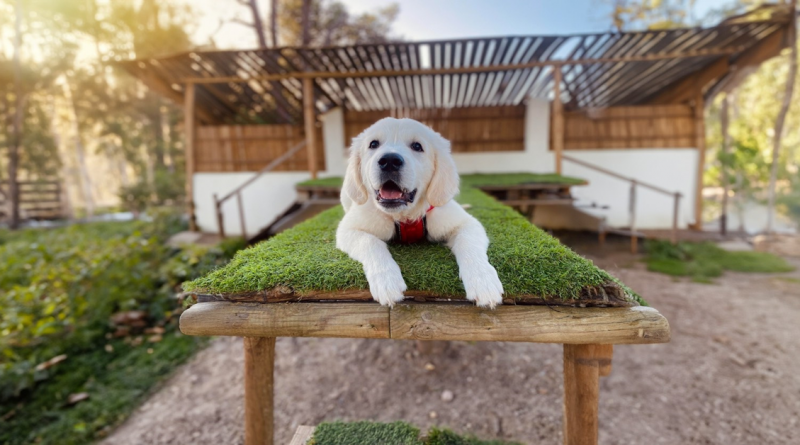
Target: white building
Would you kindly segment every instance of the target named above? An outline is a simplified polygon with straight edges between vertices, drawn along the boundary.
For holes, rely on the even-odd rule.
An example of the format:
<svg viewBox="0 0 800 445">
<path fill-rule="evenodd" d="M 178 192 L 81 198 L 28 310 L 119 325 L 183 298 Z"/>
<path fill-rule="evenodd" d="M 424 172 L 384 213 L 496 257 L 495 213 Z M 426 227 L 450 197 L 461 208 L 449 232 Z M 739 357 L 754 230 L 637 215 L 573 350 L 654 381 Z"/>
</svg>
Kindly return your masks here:
<svg viewBox="0 0 800 445">
<path fill-rule="evenodd" d="M 432 126 L 450 140 L 460 173 L 554 172 L 585 179 L 589 185 L 571 188 L 578 209 L 559 215 L 537 214 L 536 223 L 579 227 L 583 212 L 605 219 L 607 226 L 653 229 L 700 227 L 702 211 L 701 180 L 705 159 L 704 106 L 716 94 L 740 82 L 748 69 L 779 53 L 786 46 L 794 20 L 787 7 L 774 5 L 759 8 L 757 14 L 733 17 L 712 28 L 563 36 L 521 36 L 422 42 L 403 42 L 309 49 L 287 48 L 186 53 L 166 58 L 125 62 L 121 65 L 152 88 L 186 106 L 187 188 L 198 230 L 216 232 L 222 218 L 227 234 L 255 233 L 269 225 L 296 201 L 294 184 L 314 176 L 343 176 L 348 140 L 378 118 L 389 115 L 414 117 Z M 681 194 L 675 220 L 675 193 Z M 635 199 L 631 199 L 632 182 L 635 186 Z M 631 201 L 636 203 L 632 220 Z"/>
</svg>

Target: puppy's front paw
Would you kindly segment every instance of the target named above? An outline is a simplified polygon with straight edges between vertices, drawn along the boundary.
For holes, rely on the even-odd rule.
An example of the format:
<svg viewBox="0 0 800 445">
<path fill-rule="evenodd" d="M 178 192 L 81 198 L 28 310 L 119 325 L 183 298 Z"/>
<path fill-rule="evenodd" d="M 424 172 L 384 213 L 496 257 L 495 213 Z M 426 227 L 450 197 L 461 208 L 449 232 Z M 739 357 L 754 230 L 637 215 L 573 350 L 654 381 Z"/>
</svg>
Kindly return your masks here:
<svg viewBox="0 0 800 445">
<path fill-rule="evenodd" d="M 382 305 L 392 307 L 397 302 L 401 302 L 404 298 L 403 292 L 408 289 L 398 269 L 396 273 L 387 272 L 371 274 L 368 278 L 370 292 L 374 300 L 378 302 Z"/>
<path fill-rule="evenodd" d="M 470 267 L 469 270 L 462 270 L 461 273 L 468 300 L 475 302 L 478 307 L 485 307 L 493 309 L 498 305 L 502 304 L 503 287 L 493 266 L 487 262 L 479 266 Z"/>
</svg>

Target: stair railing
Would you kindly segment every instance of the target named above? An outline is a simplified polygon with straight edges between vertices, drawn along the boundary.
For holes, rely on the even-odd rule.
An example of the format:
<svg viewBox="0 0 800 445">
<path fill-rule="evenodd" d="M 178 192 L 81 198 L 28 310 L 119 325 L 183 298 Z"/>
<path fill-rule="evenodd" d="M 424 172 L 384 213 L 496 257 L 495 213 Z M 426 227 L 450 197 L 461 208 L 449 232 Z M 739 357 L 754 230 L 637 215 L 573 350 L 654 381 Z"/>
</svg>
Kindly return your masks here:
<svg viewBox="0 0 800 445">
<path fill-rule="evenodd" d="M 562 154 L 562 159 L 619 179 L 630 183 L 628 212 L 629 210 L 629 223 L 631 235 L 631 252 L 636 254 L 637 248 L 638 238 L 635 233 L 636 229 L 636 207 L 637 187 L 641 186 L 665 195 L 673 197 L 673 216 L 670 240 L 675 245 L 678 239 L 678 220 L 680 200 L 683 195 L 679 192 L 673 192 L 660 187 L 625 176 L 604 168 L 573 157 Z"/>
<path fill-rule="evenodd" d="M 242 196 L 242 190 L 252 184 L 263 175 L 273 170 L 305 147 L 306 141 L 302 141 L 285 153 L 275 159 L 259 171 L 252 177 L 221 198 L 218 198 L 216 192 L 213 196 L 215 205 L 219 234 L 221 238 L 225 238 L 224 217 L 222 210 L 222 206 L 226 201 L 235 196 L 237 203 L 241 229 L 243 238 L 247 239 L 247 235 Z"/>
</svg>

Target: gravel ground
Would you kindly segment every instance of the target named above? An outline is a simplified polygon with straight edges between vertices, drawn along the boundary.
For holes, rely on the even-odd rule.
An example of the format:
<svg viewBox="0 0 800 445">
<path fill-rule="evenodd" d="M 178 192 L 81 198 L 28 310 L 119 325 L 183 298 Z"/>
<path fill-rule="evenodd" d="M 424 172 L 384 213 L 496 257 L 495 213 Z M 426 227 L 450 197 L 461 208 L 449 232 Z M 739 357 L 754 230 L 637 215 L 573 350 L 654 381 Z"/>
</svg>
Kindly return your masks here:
<svg viewBox="0 0 800 445">
<path fill-rule="evenodd" d="M 601 380 L 600 419 L 600 442 L 604 444 L 800 444 L 800 289 L 800 273 L 780 275 L 727 274 L 714 285 L 697 284 L 646 271 L 630 256 L 617 254 L 594 260 L 636 290 L 670 320 L 673 342 L 663 345 L 616 346 L 612 374 Z M 558 345 L 495 343 L 436 342 L 431 353 L 420 355 L 414 342 L 373 340 L 281 338 L 277 343 L 276 384 L 276 445 L 287 445 L 296 426 L 338 419 L 407 420 L 425 429 L 434 424 L 486 438 L 514 439 L 529 444 L 561 444 L 562 348 Z M 243 363 L 241 339 L 219 338 L 186 365 L 101 444 L 107 445 L 148 444 L 243 444 Z"/>
</svg>

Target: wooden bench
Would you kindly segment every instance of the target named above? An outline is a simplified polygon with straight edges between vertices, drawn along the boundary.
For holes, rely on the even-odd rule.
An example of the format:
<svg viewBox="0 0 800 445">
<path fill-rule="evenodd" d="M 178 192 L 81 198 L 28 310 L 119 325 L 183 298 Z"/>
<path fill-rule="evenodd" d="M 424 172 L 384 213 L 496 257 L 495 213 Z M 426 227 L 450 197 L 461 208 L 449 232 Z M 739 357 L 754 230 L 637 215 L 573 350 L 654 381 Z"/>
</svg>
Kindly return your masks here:
<svg viewBox="0 0 800 445">
<path fill-rule="evenodd" d="M 273 435 L 275 338 L 280 337 L 317 337 L 422 340 L 500 341 L 563 344 L 564 378 L 564 401 L 563 408 L 564 444 L 569 445 L 597 444 L 599 377 L 610 373 L 614 345 L 663 343 L 669 341 L 670 329 L 667 321 L 657 310 L 647 307 L 585 308 L 526 305 L 504 305 L 494 310 L 481 309 L 465 302 L 403 302 L 390 309 L 373 302 L 355 302 L 238 303 L 226 301 L 209 301 L 196 304 L 181 314 L 180 327 L 183 334 L 201 336 L 244 336 L 245 372 L 245 445 L 273 445 Z"/>
</svg>

